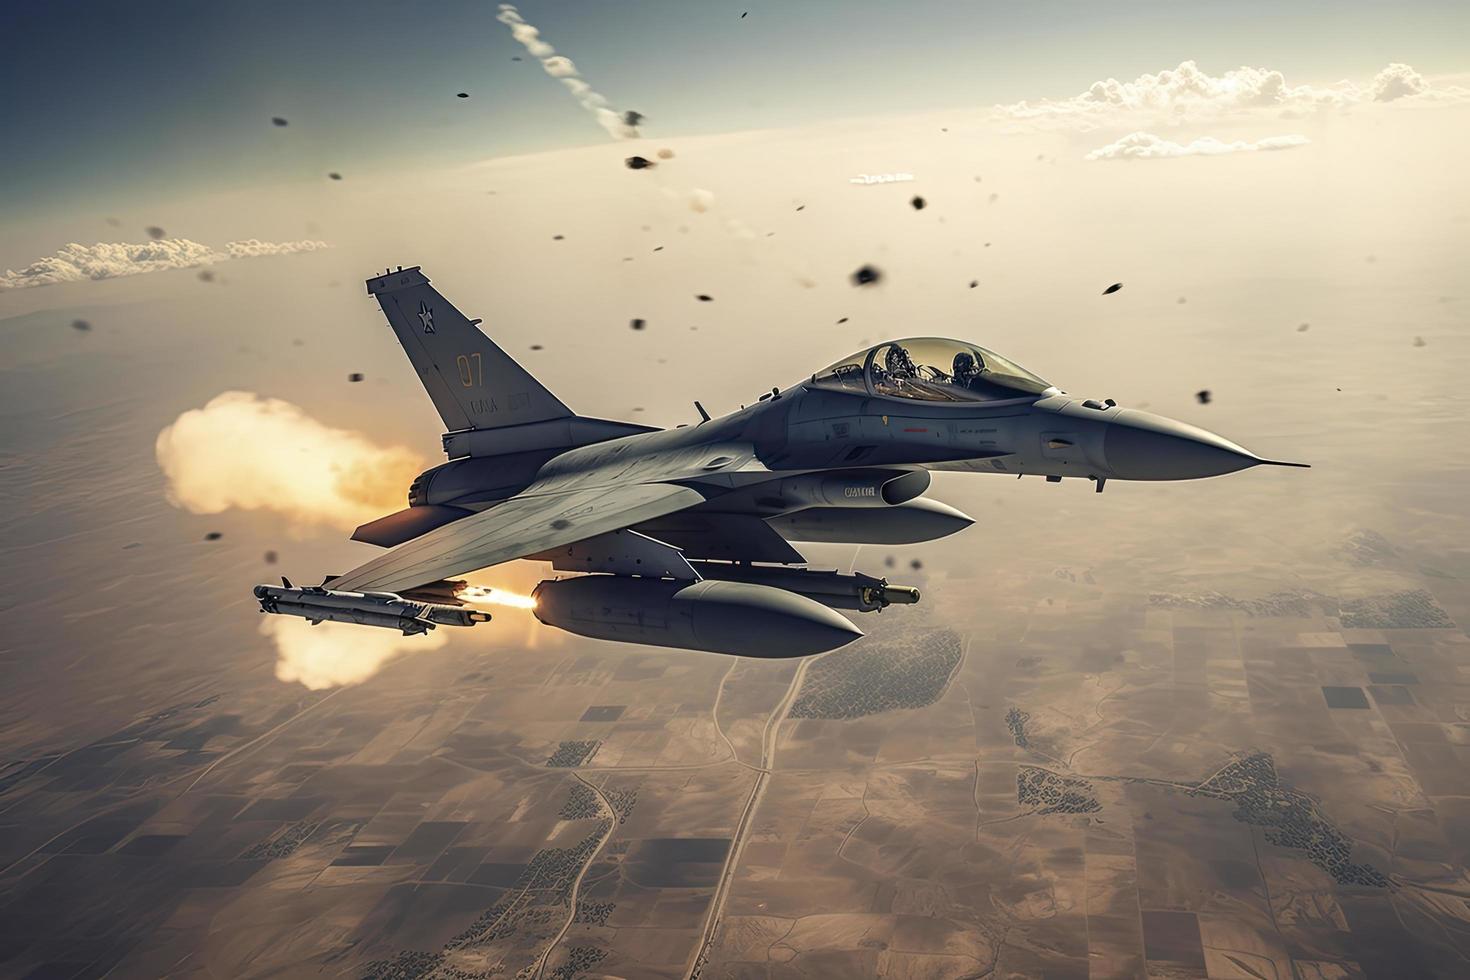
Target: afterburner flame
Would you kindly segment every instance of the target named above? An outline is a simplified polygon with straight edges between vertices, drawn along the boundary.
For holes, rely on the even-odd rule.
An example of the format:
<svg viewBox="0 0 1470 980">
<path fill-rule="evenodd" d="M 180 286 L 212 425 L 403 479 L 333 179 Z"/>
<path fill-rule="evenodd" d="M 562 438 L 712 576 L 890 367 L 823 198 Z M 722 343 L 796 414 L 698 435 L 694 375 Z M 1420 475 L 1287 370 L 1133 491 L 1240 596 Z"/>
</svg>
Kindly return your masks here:
<svg viewBox="0 0 1470 980">
<path fill-rule="evenodd" d="M 456 594 L 456 598 L 469 603 L 498 605 L 524 609 L 534 609 L 537 601 L 532 597 L 494 589 L 471 585 Z"/>
</svg>

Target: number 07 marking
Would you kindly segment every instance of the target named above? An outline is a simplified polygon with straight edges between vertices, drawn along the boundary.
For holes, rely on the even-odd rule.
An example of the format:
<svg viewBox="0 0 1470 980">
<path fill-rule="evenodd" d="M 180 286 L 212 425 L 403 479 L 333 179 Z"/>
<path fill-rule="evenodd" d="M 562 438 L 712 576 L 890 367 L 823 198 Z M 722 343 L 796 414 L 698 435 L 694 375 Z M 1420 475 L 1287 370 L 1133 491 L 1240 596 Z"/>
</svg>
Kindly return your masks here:
<svg viewBox="0 0 1470 980">
<path fill-rule="evenodd" d="M 479 351 L 468 355 L 457 355 L 456 362 L 462 387 L 483 386 L 483 372 L 482 355 Z"/>
</svg>

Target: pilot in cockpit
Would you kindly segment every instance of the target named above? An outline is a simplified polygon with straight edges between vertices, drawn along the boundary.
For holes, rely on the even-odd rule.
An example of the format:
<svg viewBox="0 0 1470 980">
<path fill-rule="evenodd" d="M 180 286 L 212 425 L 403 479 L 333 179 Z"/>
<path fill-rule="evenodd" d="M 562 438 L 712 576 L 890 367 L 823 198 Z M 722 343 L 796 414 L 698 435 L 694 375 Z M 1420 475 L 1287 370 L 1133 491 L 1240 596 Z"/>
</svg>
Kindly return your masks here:
<svg viewBox="0 0 1470 980">
<path fill-rule="evenodd" d="M 913 379 L 917 374 L 917 368 L 907 350 L 897 344 L 892 344 L 885 353 L 885 366 L 887 373 L 893 378 Z"/>
</svg>

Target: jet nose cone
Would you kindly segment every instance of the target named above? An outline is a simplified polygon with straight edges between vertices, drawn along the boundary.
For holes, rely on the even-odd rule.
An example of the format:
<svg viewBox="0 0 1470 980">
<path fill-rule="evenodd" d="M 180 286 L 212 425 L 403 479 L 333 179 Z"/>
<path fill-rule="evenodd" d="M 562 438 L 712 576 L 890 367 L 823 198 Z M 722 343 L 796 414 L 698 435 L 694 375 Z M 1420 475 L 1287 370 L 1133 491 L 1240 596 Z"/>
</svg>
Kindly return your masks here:
<svg viewBox="0 0 1470 980">
<path fill-rule="evenodd" d="M 1123 409 L 1109 424 L 1104 440 L 1104 455 L 1115 478 L 1133 480 L 1183 480 L 1223 475 L 1265 462 L 1235 443 L 1207 430 L 1171 419 L 1138 410 Z"/>
</svg>

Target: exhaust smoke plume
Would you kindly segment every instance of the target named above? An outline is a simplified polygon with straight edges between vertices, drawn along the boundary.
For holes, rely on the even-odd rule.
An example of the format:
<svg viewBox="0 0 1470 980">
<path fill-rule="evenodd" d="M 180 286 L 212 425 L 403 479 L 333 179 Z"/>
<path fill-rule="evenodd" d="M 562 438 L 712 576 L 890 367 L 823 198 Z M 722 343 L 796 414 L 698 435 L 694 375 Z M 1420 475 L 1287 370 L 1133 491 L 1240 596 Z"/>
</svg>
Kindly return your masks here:
<svg viewBox="0 0 1470 980">
<path fill-rule="evenodd" d="M 271 638 L 277 649 L 276 678 L 285 683 L 299 683 L 311 690 L 360 683 L 372 677 L 389 661 L 401 655 L 435 650 L 444 646 L 448 638 L 444 630 L 436 630 L 423 635 L 405 636 L 392 630 L 366 628 L 353 625 L 327 622 L 314 626 L 303 619 L 283 616 L 265 616 L 260 631 Z"/>
<path fill-rule="evenodd" d="M 553 47 L 541 39 L 537 28 L 525 22 L 515 5 L 504 3 L 499 5 L 498 20 L 509 28 L 514 39 L 523 45 L 529 53 L 536 57 L 549 75 L 560 80 L 567 89 L 610 135 L 619 139 L 635 139 L 641 136 L 637 126 L 642 114 L 633 111 L 621 112 L 611 108 L 606 98 L 594 90 L 581 77 L 574 63 L 564 56 L 557 55 Z"/>
<path fill-rule="evenodd" d="M 201 409 L 188 410 L 158 434 L 155 447 L 157 461 L 167 478 L 169 502 L 197 514 L 216 514 L 232 508 L 273 511 L 284 515 L 298 531 L 313 524 L 346 530 L 403 507 L 406 487 L 424 467 L 424 461 L 409 449 L 376 445 L 361 434 L 324 425 L 293 404 L 240 391 L 220 393 Z"/>
</svg>

